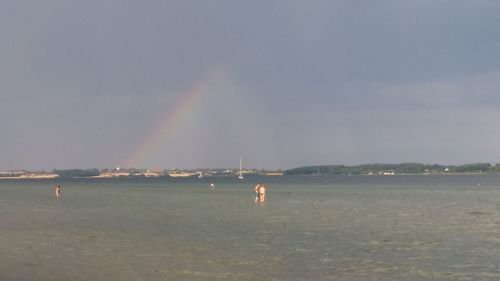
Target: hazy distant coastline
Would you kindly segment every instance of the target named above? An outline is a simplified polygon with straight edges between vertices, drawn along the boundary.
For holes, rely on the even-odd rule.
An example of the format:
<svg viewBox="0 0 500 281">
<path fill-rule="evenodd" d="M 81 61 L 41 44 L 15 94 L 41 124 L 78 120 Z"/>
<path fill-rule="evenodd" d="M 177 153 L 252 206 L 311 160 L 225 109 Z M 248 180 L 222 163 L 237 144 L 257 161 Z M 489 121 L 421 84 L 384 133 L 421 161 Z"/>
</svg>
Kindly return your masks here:
<svg viewBox="0 0 500 281">
<path fill-rule="evenodd" d="M 331 165 L 309 166 L 294 168 L 285 171 L 284 175 L 395 175 L 418 174 L 471 174 L 494 173 L 500 173 L 500 164 L 493 165 L 489 163 L 476 163 L 460 165 L 446 165 L 432 164 L 410 163 L 402 163 L 398 164 L 367 164 L 350 166 L 342 165 Z"/>
<path fill-rule="evenodd" d="M 239 169 L 190 169 L 176 170 L 178 169 L 168 170 L 130 169 L 122 169 L 118 168 L 112 169 L 97 169 L 77 169 L 55 170 L 51 172 L 40 171 L 14 170 L 0 172 L 0 179 L 44 179 L 67 178 L 93 178 L 98 179 L 121 178 L 151 178 L 170 177 L 181 178 L 196 177 L 200 178 L 207 177 L 230 177 L 239 175 Z M 240 174 L 248 176 L 250 175 L 269 176 L 282 176 L 285 172 L 281 170 L 271 170 L 243 169 Z"/>
<path fill-rule="evenodd" d="M 307 166 L 284 170 L 245 169 L 241 171 L 243 175 L 273 176 L 294 175 L 307 176 L 330 175 L 382 175 L 386 176 L 397 175 L 442 175 L 465 174 L 489 174 L 500 173 L 500 164 L 481 163 L 477 163 L 458 165 L 447 165 L 412 163 L 402 163 L 398 164 L 372 164 L 354 165 L 350 166 L 346 165 L 327 165 Z M 239 169 L 207 169 L 161 170 L 139 169 L 122 169 L 118 168 L 110 169 L 97 169 L 77 169 L 55 170 L 48 172 L 43 171 L 41 172 L 22 170 L 0 172 L 0 179 L 44 179 L 67 178 L 140 178 L 169 177 L 185 178 L 186 177 L 230 177 L 235 176 L 239 173 Z"/>
</svg>

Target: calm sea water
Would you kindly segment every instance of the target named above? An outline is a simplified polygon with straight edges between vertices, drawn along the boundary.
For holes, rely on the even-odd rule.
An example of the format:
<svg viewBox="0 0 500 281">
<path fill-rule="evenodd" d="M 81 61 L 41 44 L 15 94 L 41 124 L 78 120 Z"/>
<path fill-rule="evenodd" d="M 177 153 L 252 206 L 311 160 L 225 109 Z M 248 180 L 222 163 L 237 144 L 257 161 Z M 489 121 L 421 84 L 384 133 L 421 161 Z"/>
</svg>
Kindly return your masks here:
<svg viewBox="0 0 500 281">
<path fill-rule="evenodd" d="M 500 280 L 500 176 L 493 175 L 473 176 L 394 176 L 390 177 L 368 176 L 247 178 L 242 183 L 232 179 L 215 179 L 216 191 L 209 192 L 210 179 L 71 180 L 63 181 L 0 181 L 0 280 L 95 280 L 117 281 L 158 280 Z M 262 205 L 254 202 L 254 186 L 259 180 L 268 184 L 268 201 Z M 53 194 L 55 184 L 61 184 L 63 196 L 57 201 Z"/>
</svg>

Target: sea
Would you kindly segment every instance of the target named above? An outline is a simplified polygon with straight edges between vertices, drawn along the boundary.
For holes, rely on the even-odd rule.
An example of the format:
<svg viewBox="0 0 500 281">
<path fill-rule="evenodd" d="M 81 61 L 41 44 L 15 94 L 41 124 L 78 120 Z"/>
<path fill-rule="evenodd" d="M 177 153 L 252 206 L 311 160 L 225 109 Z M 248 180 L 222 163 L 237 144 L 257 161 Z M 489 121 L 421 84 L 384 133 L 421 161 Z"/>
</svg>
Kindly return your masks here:
<svg viewBox="0 0 500 281">
<path fill-rule="evenodd" d="M 232 178 L 183 178 L 28 180 L 0 180 L 0 280 L 48 281 L 87 280 L 97 281 L 204 280 L 334 280 L 338 281 L 371 280 L 500 280 L 500 175 L 347 176 L 313 176 L 247 177 L 242 181 Z M 267 185 L 267 202 L 256 204 L 254 187 L 259 181 Z M 58 183 L 62 188 L 62 198 L 55 199 L 54 190 Z M 210 190 L 210 183 L 215 183 L 215 190 Z"/>
</svg>

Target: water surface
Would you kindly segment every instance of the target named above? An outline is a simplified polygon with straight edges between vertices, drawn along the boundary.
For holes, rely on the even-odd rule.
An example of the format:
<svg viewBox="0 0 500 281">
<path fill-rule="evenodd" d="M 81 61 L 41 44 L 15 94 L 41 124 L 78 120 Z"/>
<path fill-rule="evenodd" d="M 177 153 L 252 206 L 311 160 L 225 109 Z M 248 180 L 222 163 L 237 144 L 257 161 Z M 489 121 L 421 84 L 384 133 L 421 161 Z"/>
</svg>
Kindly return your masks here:
<svg viewBox="0 0 500 281">
<path fill-rule="evenodd" d="M 500 176 L 491 175 L 472 176 L 399 176 L 279 177 L 257 178 L 247 177 L 242 183 L 234 179 L 161 179 L 30 181 L 0 180 L 0 280 L 259 280 L 500 280 Z M 255 204 L 253 187 L 258 180 L 268 184 L 268 203 Z M 56 201 L 53 195 L 55 184 L 61 184 L 63 196 Z M 216 192 L 210 192 L 209 185 L 212 180 L 216 183 Z"/>
</svg>

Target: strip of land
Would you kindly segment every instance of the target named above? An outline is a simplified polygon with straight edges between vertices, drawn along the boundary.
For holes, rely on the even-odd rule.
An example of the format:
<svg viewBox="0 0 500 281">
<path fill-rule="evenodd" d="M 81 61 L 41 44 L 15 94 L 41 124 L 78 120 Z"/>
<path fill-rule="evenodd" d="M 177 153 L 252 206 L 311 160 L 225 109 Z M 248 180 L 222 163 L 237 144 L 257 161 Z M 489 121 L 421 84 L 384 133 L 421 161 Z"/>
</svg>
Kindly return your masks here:
<svg viewBox="0 0 500 281">
<path fill-rule="evenodd" d="M 257 175 L 264 176 L 283 176 L 283 171 L 252 170 L 226 169 L 208 169 L 186 170 L 159 170 L 137 169 L 117 169 L 80 169 L 54 170 L 50 173 L 45 172 L 17 171 L 12 171 L 0 172 L 0 179 L 43 179 L 66 178 L 92 178 L 99 179 L 122 178 L 144 178 L 167 177 L 183 178 L 194 177 L 202 178 L 203 177 L 236 177 L 240 173 L 245 176 Z"/>
<path fill-rule="evenodd" d="M 418 163 L 401 163 L 399 164 L 368 164 L 348 166 L 346 165 L 331 165 L 309 166 L 301 167 L 285 170 L 271 170 L 245 169 L 240 171 L 239 169 L 189 169 L 179 170 L 175 169 L 169 170 L 133 169 L 78 169 L 56 170 L 49 172 L 34 172 L 25 170 L 0 172 L 0 179 L 42 179 L 65 178 L 131 178 L 174 177 L 178 178 L 197 177 L 237 177 L 240 173 L 244 176 L 272 176 L 295 175 L 307 176 L 326 175 L 381 175 L 385 176 L 398 175 L 435 175 L 468 174 L 491 174 L 500 173 L 500 164 L 480 163 L 457 165 L 424 164 Z"/>
</svg>

